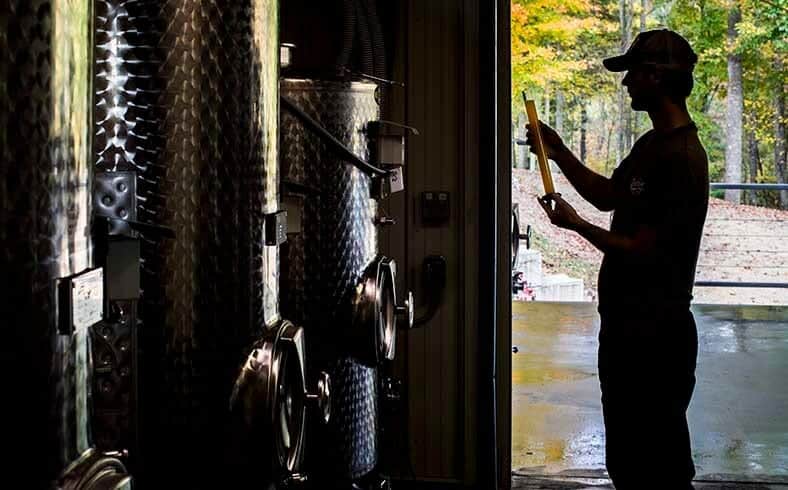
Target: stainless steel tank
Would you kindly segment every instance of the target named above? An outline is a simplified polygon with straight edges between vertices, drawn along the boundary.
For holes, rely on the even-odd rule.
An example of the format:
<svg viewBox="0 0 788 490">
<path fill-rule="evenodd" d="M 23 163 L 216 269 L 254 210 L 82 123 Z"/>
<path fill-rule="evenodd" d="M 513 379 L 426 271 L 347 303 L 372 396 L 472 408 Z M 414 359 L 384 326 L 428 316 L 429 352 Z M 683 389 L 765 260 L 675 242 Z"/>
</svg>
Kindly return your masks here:
<svg viewBox="0 0 788 490">
<path fill-rule="evenodd" d="M 281 318 L 278 307 L 278 247 L 284 237 L 284 216 L 279 206 L 278 151 L 278 14 L 276 0 L 204 1 L 103 0 L 97 13 L 96 164 L 101 173 L 102 212 L 113 217 L 112 233 L 140 235 L 142 266 L 140 317 L 140 438 L 138 462 L 145 486 L 177 485 L 238 487 L 297 481 L 304 448 L 307 402 L 314 399 L 327 418 L 330 381 L 326 375 L 318 375 L 317 394 L 307 394 L 303 329 Z M 111 190 L 131 173 L 137 183 L 134 210 L 112 203 L 121 197 Z"/>
<path fill-rule="evenodd" d="M 7 443 L 13 450 L 11 467 L 37 468 L 24 476 L 24 488 L 49 488 L 56 484 L 90 454 L 91 438 L 89 421 L 91 356 L 87 318 L 76 319 L 84 311 L 71 311 L 67 304 L 75 296 L 61 287 L 73 285 L 71 279 L 90 277 L 96 293 L 101 291 L 100 271 L 89 273 L 94 264 L 91 234 L 91 71 L 92 3 L 63 0 L 12 0 L 3 7 L 3 31 L 0 64 L 0 234 L 4 290 L 2 319 L 9 357 L 4 359 L 18 376 L 5 389 L 14 399 L 4 423 L 12 425 L 3 433 L 24 435 Z M 100 315 L 101 303 L 96 301 L 94 313 Z"/>
<path fill-rule="evenodd" d="M 325 321 L 326 329 L 341 322 L 348 323 L 351 317 L 350 310 L 355 289 L 365 269 L 376 258 L 378 247 L 375 220 L 378 205 L 370 194 L 370 178 L 343 158 L 334 154 L 325 144 L 291 114 L 285 111 L 282 115 L 282 172 L 285 188 L 304 195 L 300 234 L 290 246 L 289 263 L 293 272 L 285 278 L 289 291 L 283 295 L 283 302 L 293 301 L 290 313 L 310 324 L 319 316 Z M 365 129 L 368 122 L 379 119 L 379 108 L 375 98 L 376 84 L 364 82 L 338 82 L 286 79 L 281 82 L 281 94 L 295 103 L 362 159 L 368 158 L 369 152 Z M 298 309 L 294 307 L 301 298 L 310 298 L 310 304 Z"/>
<path fill-rule="evenodd" d="M 105 450 L 128 451 L 131 459 L 136 460 L 140 453 L 138 435 L 139 423 L 139 334 L 142 329 L 139 320 L 139 236 L 125 220 L 151 222 L 151 216 L 137 192 L 140 185 L 144 188 L 147 182 L 137 178 L 150 174 L 150 167 L 156 163 L 160 141 L 157 135 L 162 122 L 156 106 L 161 89 L 158 78 L 159 58 L 156 51 L 160 34 L 157 28 L 158 2 L 154 0 L 95 0 L 94 5 L 94 129 L 93 148 L 95 212 L 104 218 L 112 218 L 107 229 L 109 236 L 126 238 L 123 242 L 113 241 L 107 236 L 100 238 L 106 241 L 108 258 L 116 250 L 134 250 L 134 255 L 120 257 L 119 268 L 134 274 L 136 282 L 120 295 L 108 294 L 108 317 L 105 323 L 94 330 L 92 338 L 95 356 L 93 427 L 97 447 Z M 108 292 L 112 293 L 115 285 L 110 283 Z M 113 282 L 117 279 L 108 276 L 108 281 Z"/>
<path fill-rule="evenodd" d="M 234 461 L 225 461 L 230 429 L 228 406 L 235 376 L 254 340 L 280 319 L 277 301 L 278 246 L 266 246 L 266 216 L 278 212 L 277 133 L 278 111 L 278 13 L 276 0 L 213 1 L 174 0 L 162 3 L 155 26 L 163 28 L 156 50 L 160 59 L 161 94 L 156 104 L 162 118 L 155 161 L 139 170 L 142 220 L 174 231 L 175 238 L 143 233 L 142 258 L 144 263 L 141 317 L 147 333 L 141 346 L 145 351 L 141 387 L 147 428 L 141 433 L 148 466 L 160 470 L 205 468 L 205 474 L 179 474 L 179 482 L 209 485 L 221 478 L 222 469 Z"/>
<path fill-rule="evenodd" d="M 308 363 L 311 369 L 325 369 L 332 378 L 331 420 L 327 426 L 316 431 L 308 466 L 324 479 L 354 479 L 368 474 L 378 462 L 378 371 L 374 363 L 361 362 L 358 355 L 369 346 L 358 346 L 356 337 L 346 335 L 353 324 L 355 302 L 366 271 L 376 260 L 378 247 L 375 223 L 377 204 L 370 194 L 370 178 L 330 149 L 291 113 L 283 110 L 281 122 L 282 173 L 284 191 L 297 198 L 294 211 L 300 215 L 300 233 L 290 234 L 283 262 L 282 293 L 283 310 L 288 317 L 303 325 L 307 333 L 312 358 Z M 285 79 L 279 87 L 284 95 L 360 158 L 368 159 L 367 123 L 379 118 L 379 108 L 375 97 L 376 85 L 364 82 L 343 82 Z"/>
</svg>

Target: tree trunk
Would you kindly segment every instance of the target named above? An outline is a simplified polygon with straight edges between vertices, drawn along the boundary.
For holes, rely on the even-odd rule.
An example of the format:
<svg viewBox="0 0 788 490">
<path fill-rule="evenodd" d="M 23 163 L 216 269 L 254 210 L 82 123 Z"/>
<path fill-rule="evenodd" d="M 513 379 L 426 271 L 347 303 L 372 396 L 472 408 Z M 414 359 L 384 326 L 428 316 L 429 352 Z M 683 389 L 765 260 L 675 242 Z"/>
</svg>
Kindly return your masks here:
<svg viewBox="0 0 788 490">
<path fill-rule="evenodd" d="M 550 111 L 551 105 L 549 87 L 546 86 L 544 96 L 544 107 L 542 115 L 540 118 L 544 123 L 550 125 L 551 123 Z"/>
<path fill-rule="evenodd" d="M 607 141 L 605 163 L 605 175 L 608 176 L 610 175 L 609 167 L 610 157 L 610 151 L 611 141 L 613 137 L 613 130 L 616 124 L 612 120 L 608 127 L 608 129 L 606 141 Z M 618 165 L 619 161 L 616 161 L 616 166 Z"/>
<path fill-rule="evenodd" d="M 760 159 L 758 143 L 754 130 L 748 130 L 746 133 L 748 149 L 748 182 L 753 183 L 758 183 L 758 173 L 760 166 Z M 749 190 L 747 193 L 747 203 L 753 205 L 757 205 L 757 191 L 753 190 Z"/>
<path fill-rule="evenodd" d="M 729 183 L 741 183 L 742 151 L 742 123 L 743 101 L 742 78 L 742 63 L 741 56 L 733 51 L 738 37 L 737 28 L 741 18 L 741 13 L 738 6 L 734 5 L 728 13 L 728 28 L 727 33 L 729 53 L 727 57 L 728 75 L 726 105 L 726 126 L 725 181 Z M 725 200 L 737 203 L 741 202 L 741 192 L 737 190 L 725 190 Z"/>
<path fill-rule="evenodd" d="M 644 133 L 650 121 L 647 116 L 647 113 L 643 111 L 634 112 L 633 135 L 632 133 L 633 143 L 637 138 L 637 137 Z M 648 7 L 648 0 L 641 0 L 640 22 L 639 27 L 639 32 L 643 33 L 646 29 L 646 24 L 647 18 L 646 14 Z"/>
<path fill-rule="evenodd" d="M 527 146 L 523 145 L 517 145 L 517 160 L 519 168 L 529 168 L 529 152 Z M 518 137 L 525 140 L 526 132 L 527 116 L 521 113 L 518 117 Z"/>
<path fill-rule="evenodd" d="M 563 135 L 564 127 L 564 109 L 565 103 L 564 96 L 562 90 L 558 89 L 555 94 L 556 99 L 555 102 L 555 128 L 559 135 Z"/>
<path fill-rule="evenodd" d="M 518 168 L 518 153 L 519 145 L 516 144 L 517 132 L 517 124 L 510 124 L 510 156 L 511 164 L 513 168 Z"/>
<path fill-rule="evenodd" d="M 581 104 L 581 115 L 580 138 L 580 146 L 579 150 L 580 158 L 581 162 L 586 163 L 587 153 L 587 133 L 588 117 L 586 105 L 584 100 Z"/>
<path fill-rule="evenodd" d="M 628 96 L 625 96 L 625 109 L 624 113 L 625 121 L 624 131 L 625 145 L 626 145 L 625 150 L 628 153 L 632 146 L 633 140 L 633 126 L 634 114 L 629 104 Z M 634 21 L 634 11 L 633 0 L 628 0 L 627 5 L 627 14 L 625 28 L 625 34 L 624 39 L 625 49 L 628 48 L 632 40 L 632 28 Z M 624 90 L 623 85 L 621 90 Z"/>
<path fill-rule="evenodd" d="M 641 0 L 640 23 L 640 32 L 641 32 L 645 31 L 646 25 L 647 0 Z"/>
<path fill-rule="evenodd" d="M 778 82 L 775 87 L 775 138 L 774 153 L 775 171 L 777 183 L 785 184 L 788 183 L 788 171 L 786 159 L 786 128 L 785 121 L 786 117 L 785 108 L 785 100 L 786 84 Z M 780 204 L 782 209 L 788 209 L 788 190 L 780 190 Z M 775 70 L 777 74 L 782 74 L 784 69 L 781 61 L 778 58 L 775 62 Z"/>
<path fill-rule="evenodd" d="M 625 87 L 620 86 L 618 92 L 618 103 L 619 115 L 617 155 L 617 160 L 621 160 L 631 147 L 631 136 L 632 132 L 631 111 L 629 106 Z M 621 52 L 625 52 L 629 46 L 630 42 L 632 0 L 619 0 L 619 12 L 621 43 Z"/>
</svg>

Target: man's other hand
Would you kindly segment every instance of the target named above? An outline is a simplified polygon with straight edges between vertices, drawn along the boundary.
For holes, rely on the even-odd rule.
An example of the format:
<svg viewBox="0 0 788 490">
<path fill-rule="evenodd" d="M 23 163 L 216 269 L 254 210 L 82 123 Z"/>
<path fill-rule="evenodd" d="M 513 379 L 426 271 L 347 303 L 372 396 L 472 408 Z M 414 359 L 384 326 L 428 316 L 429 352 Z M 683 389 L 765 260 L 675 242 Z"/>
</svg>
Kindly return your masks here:
<svg viewBox="0 0 788 490">
<path fill-rule="evenodd" d="M 539 203 L 553 224 L 559 227 L 571 230 L 576 230 L 585 222 L 577 213 L 574 208 L 563 199 L 559 193 L 551 193 L 537 199 Z"/>
<path fill-rule="evenodd" d="M 545 151 L 548 159 L 555 161 L 560 153 L 565 150 L 565 146 L 561 138 L 555 130 L 540 121 L 540 128 Z M 526 136 L 526 142 L 529 146 L 531 152 L 536 154 L 536 148 L 534 144 L 535 137 L 530 124 L 526 124 L 527 131 Z"/>
</svg>

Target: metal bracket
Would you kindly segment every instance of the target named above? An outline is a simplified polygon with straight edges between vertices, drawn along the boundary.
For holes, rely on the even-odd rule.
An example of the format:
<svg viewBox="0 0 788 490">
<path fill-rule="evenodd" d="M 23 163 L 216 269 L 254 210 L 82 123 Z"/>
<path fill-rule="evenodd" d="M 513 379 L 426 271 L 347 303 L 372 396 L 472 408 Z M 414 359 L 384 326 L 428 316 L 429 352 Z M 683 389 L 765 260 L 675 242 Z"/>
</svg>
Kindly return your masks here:
<svg viewBox="0 0 788 490">
<path fill-rule="evenodd" d="M 137 236 L 128 221 L 137 221 L 136 172 L 131 171 L 121 172 L 99 172 L 94 175 L 94 209 L 96 215 L 109 218 L 109 235 L 118 235 Z"/>
<path fill-rule="evenodd" d="M 287 233 L 288 229 L 287 222 L 287 211 L 281 210 L 274 213 L 265 215 L 265 242 L 267 246 L 277 246 L 287 242 Z"/>
<path fill-rule="evenodd" d="M 140 243 L 139 239 L 124 237 L 114 237 L 107 241 L 106 273 L 107 283 L 107 296 L 110 301 L 117 300 L 135 300 L 140 298 Z"/>
<path fill-rule="evenodd" d="M 382 167 L 387 169 L 386 175 L 378 176 L 372 176 L 371 181 L 370 194 L 373 199 L 380 200 L 389 197 L 390 195 L 404 190 L 404 179 L 401 165 L 382 165 Z"/>
</svg>

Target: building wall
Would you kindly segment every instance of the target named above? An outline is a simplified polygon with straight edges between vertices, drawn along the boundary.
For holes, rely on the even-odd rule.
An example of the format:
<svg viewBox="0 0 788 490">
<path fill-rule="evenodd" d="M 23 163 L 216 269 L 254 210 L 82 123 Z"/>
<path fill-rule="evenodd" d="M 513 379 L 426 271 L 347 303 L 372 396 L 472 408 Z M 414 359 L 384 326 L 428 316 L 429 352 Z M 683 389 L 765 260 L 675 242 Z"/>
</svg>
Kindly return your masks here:
<svg viewBox="0 0 788 490">
<path fill-rule="evenodd" d="M 410 463 L 399 460 L 400 476 L 430 480 L 470 482 L 474 480 L 477 443 L 476 402 L 477 315 L 478 197 L 479 148 L 478 143 L 479 90 L 478 81 L 478 0 L 406 0 L 399 3 L 394 40 L 393 78 L 405 82 L 405 89 L 392 89 L 389 119 L 416 127 L 421 134 L 409 137 L 407 150 L 406 191 L 393 196 L 382 206 L 398 221 L 381 234 L 381 251 L 394 257 L 400 265 L 398 291 L 412 290 L 416 299 L 417 316 L 423 312 L 424 292 L 421 286 L 421 269 L 424 258 L 432 253 L 444 256 L 447 262 L 447 285 L 442 304 L 435 317 L 423 327 L 400 335 L 397 372 L 405 381 L 406 424 Z M 442 191 L 450 193 L 451 217 L 447 226 L 429 227 L 421 223 L 419 201 L 423 191 Z"/>
</svg>

